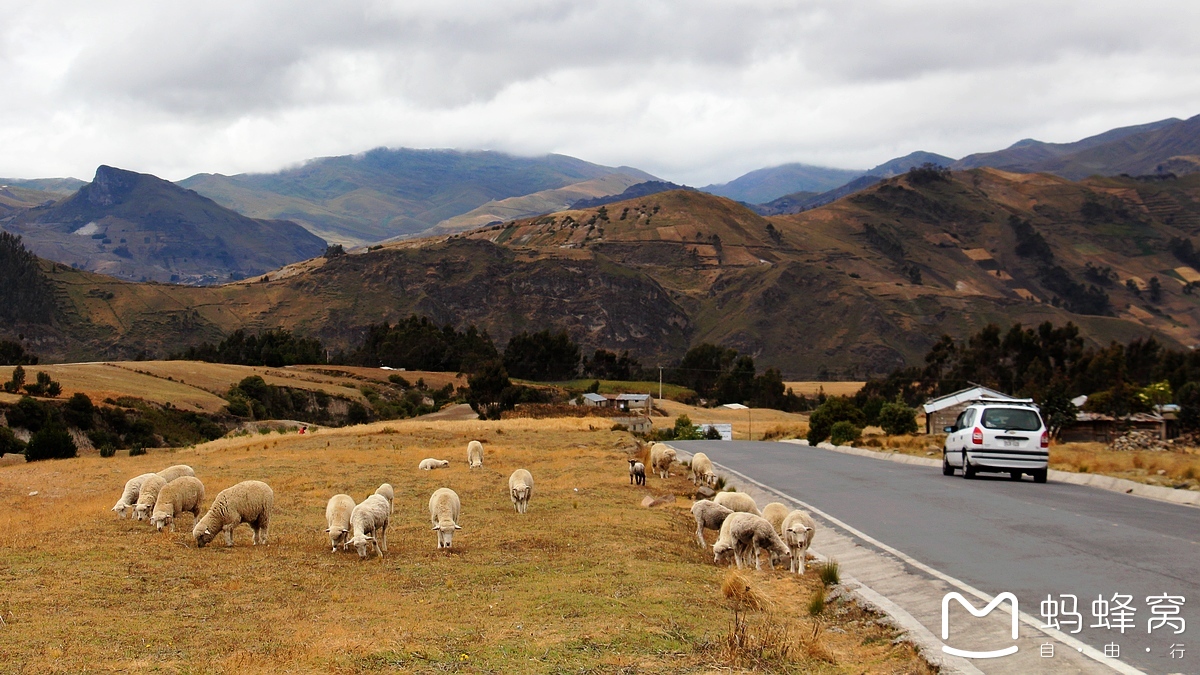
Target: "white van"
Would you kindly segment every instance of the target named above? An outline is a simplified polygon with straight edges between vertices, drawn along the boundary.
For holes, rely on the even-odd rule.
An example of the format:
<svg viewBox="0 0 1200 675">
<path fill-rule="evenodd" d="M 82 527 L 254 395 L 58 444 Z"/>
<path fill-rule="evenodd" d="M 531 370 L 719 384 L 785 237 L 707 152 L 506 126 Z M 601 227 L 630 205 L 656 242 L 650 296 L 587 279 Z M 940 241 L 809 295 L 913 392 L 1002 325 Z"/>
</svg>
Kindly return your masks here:
<svg viewBox="0 0 1200 675">
<path fill-rule="evenodd" d="M 974 401 L 960 414 L 954 425 L 943 429 L 947 435 L 943 452 L 943 475 L 952 476 L 956 469 L 961 469 L 964 478 L 971 479 L 979 472 L 995 472 L 1008 473 L 1013 480 L 1020 480 L 1023 474 L 1030 474 L 1038 484 L 1047 481 L 1049 435 L 1037 406 L 1031 402 Z"/>
</svg>

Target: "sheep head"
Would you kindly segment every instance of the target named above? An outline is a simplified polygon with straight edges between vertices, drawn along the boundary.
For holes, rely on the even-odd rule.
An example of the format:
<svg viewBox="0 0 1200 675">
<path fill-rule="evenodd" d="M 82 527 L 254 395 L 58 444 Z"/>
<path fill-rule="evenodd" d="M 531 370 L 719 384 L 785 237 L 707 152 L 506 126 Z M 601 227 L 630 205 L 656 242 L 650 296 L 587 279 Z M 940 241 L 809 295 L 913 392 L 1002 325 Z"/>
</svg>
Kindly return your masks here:
<svg viewBox="0 0 1200 675">
<path fill-rule="evenodd" d="M 369 555 L 369 547 L 374 543 L 375 539 L 374 535 L 357 534 L 347 542 L 355 547 L 360 559 L 366 559 Z"/>
<path fill-rule="evenodd" d="M 210 530 L 212 528 L 205 527 L 202 523 L 198 523 L 193 531 L 193 535 L 199 548 L 203 548 L 215 538 L 216 534 Z"/>
<path fill-rule="evenodd" d="M 170 514 L 164 514 L 156 517 L 151 515 L 150 522 L 151 524 L 156 526 L 157 530 L 161 532 L 165 528 L 171 526 L 173 518 Z"/>
<path fill-rule="evenodd" d="M 113 506 L 111 510 L 117 514 L 120 519 L 125 519 L 127 516 L 127 511 L 130 507 L 130 505 L 123 502 L 120 502 Z"/>
<path fill-rule="evenodd" d="M 511 489 L 512 499 L 516 501 L 524 501 L 528 499 L 530 495 L 530 487 L 525 485 L 520 485 Z"/>
<path fill-rule="evenodd" d="M 789 536 L 789 540 L 802 547 L 807 547 L 811 542 L 814 530 L 812 528 L 799 523 L 794 523 L 787 528 L 786 532 Z"/>
</svg>

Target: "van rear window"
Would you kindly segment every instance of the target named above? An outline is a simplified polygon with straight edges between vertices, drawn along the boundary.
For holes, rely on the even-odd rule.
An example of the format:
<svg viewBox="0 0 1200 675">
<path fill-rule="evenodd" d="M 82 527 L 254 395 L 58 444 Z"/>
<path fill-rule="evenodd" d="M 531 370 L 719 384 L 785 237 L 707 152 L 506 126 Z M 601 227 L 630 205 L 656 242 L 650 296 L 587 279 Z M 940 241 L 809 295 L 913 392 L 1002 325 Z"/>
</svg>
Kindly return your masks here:
<svg viewBox="0 0 1200 675">
<path fill-rule="evenodd" d="M 984 410 L 982 418 L 982 424 L 985 428 L 1022 431 L 1038 431 L 1043 425 L 1037 412 L 1029 409 L 1005 408 L 989 408 Z"/>
</svg>

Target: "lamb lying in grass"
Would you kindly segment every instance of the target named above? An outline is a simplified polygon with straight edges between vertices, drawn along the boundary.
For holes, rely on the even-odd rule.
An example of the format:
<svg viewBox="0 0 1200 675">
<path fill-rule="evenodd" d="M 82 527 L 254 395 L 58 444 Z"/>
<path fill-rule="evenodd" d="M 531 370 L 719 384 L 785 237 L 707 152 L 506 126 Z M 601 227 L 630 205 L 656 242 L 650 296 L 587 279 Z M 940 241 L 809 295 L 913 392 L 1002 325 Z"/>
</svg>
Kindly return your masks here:
<svg viewBox="0 0 1200 675">
<path fill-rule="evenodd" d="M 274 497 L 272 489 L 264 482 L 253 480 L 241 482 L 219 493 L 206 515 L 195 524 L 193 531 L 198 547 L 204 547 L 214 539 L 218 532 L 225 532 L 226 546 L 233 547 L 233 530 L 239 523 L 248 523 L 254 531 L 253 539 L 254 545 L 267 545 L 268 532 Z"/>
<path fill-rule="evenodd" d="M 442 460 L 431 458 L 426 458 L 419 463 L 418 469 L 423 470 L 430 470 L 449 467 L 450 463 L 449 460 Z"/>
</svg>

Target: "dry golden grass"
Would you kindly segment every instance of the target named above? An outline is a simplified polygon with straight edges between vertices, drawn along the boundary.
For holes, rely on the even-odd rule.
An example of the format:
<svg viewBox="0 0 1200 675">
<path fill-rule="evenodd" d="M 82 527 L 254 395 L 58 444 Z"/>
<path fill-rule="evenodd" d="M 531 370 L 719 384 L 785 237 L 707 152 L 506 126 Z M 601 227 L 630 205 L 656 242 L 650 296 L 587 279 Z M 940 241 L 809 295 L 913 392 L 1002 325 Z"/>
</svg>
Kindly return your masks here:
<svg viewBox="0 0 1200 675">
<path fill-rule="evenodd" d="M 688 502 L 651 510 L 637 505 L 645 493 L 690 493 L 683 471 L 664 482 L 652 477 L 648 489 L 629 486 L 625 448 L 634 446 L 628 434 L 589 429 L 587 419 L 486 422 L 397 421 L 298 435 L 227 438 L 193 448 L 103 459 L 96 457 L 0 466 L 0 664 L 12 672 L 379 672 L 700 672 L 739 666 L 721 648 L 729 634 L 733 607 L 720 593 L 726 570 L 712 565 L 711 555 L 695 546 Z M 248 528 L 238 529 L 235 548 L 194 548 L 187 515 L 176 534 L 158 534 L 145 524 L 116 519 L 108 510 L 128 477 L 178 462 L 193 465 L 211 497 L 242 479 L 263 479 L 276 491 L 269 547 L 250 547 Z M 825 633 L 816 652 L 802 641 L 815 630 L 803 609 L 818 577 L 751 572 L 746 575 L 771 602 L 788 635 L 801 636 L 801 646 L 768 666 L 774 672 L 885 673 L 930 671 L 907 646 L 890 644 L 894 634 L 851 605 L 828 608 L 820 620 L 839 624 L 846 633 Z M 396 497 L 387 558 L 361 561 L 352 553 L 329 553 L 322 515 L 328 496 L 344 491 L 360 501 L 384 480 L 395 486 Z M 463 499 L 462 526 L 450 553 L 436 551 L 427 513 L 428 495 L 440 485 L 454 488 Z M 518 466 L 530 469 L 537 483 L 528 514 L 516 516 L 504 480 Z M 485 469 L 467 470 L 464 446 L 475 437 L 486 446 Z M 449 458 L 452 467 L 431 472 L 414 470 L 420 458 Z"/>
<path fill-rule="evenodd" d="M 864 386 L 866 382 L 831 381 L 827 382 L 817 381 L 796 381 L 784 383 L 785 387 L 791 388 L 796 395 L 815 396 L 821 391 L 830 396 L 853 396 Z"/>
<path fill-rule="evenodd" d="M 223 408 L 226 402 L 214 393 L 179 381 L 171 381 L 159 376 L 135 372 L 132 368 L 145 367 L 142 363 L 84 363 L 80 364 L 40 365 L 26 367 L 26 382 L 33 382 L 37 371 L 45 371 L 64 388 L 60 398 L 67 398 L 77 392 L 86 393 L 96 404 L 105 399 L 131 395 L 160 404 L 170 402 L 176 407 L 186 410 L 214 412 Z M 13 367 L 0 367 L 0 377 L 5 381 L 10 380 Z M 0 402 L 15 402 L 19 396 L 0 393 Z M 209 367 L 214 364 L 195 364 Z"/>
<path fill-rule="evenodd" d="M 655 399 L 655 406 L 667 413 L 667 418 L 654 417 L 655 427 L 672 427 L 678 415 L 687 415 L 693 423 L 731 423 L 733 427 L 733 435 L 736 440 L 748 440 L 751 433 L 754 439 L 762 440 L 764 433 L 781 426 L 786 429 L 801 428 L 807 431 L 807 415 L 760 408 L 741 410 L 736 410 L 721 408 L 704 408 L 692 406 L 665 399 Z"/>
</svg>

